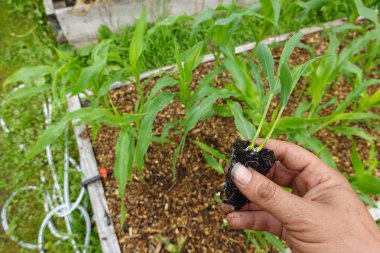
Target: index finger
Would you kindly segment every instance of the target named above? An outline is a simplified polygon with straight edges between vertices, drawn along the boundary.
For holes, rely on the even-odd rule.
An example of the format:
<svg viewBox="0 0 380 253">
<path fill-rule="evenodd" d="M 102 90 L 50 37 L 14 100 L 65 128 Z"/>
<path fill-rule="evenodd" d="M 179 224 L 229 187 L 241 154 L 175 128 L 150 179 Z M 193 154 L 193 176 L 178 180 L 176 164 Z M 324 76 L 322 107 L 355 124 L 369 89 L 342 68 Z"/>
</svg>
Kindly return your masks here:
<svg viewBox="0 0 380 253">
<path fill-rule="evenodd" d="M 299 173 L 307 169 L 318 168 L 318 170 L 329 171 L 331 170 L 326 164 L 311 152 L 295 144 L 288 142 L 272 139 L 271 139 L 265 144 L 265 148 L 273 151 L 277 160 L 288 169 Z M 262 140 L 257 141 L 260 143 Z"/>
</svg>

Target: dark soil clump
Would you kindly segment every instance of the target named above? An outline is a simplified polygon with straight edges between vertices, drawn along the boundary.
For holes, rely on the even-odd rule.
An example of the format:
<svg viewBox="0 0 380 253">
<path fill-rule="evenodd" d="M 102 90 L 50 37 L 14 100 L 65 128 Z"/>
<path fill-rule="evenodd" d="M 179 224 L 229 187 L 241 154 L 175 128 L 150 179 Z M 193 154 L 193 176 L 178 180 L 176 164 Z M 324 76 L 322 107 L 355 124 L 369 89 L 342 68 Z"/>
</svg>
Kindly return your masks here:
<svg viewBox="0 0 380 253">
<path fill-rule="evenodd" d="M 250 141 L 239 141 L 234 144 L 231 157 L 231 161 L 228 166 L 228 171 L 227 171 L 225 184 L 221 193 L 225 195 L 223 202 L 230 205 L 234 206 L 235 210 L 239 210 L 246 204 L 250 202 L 238 189 L 233 182 L 231 173 L 233 168 L 236 163 L 242 163 L 245 167 L 253 169 L 266 176 L 275 163 L 275 156 L 272 150 L 264 149 L 258 152 L 246 148 L 251 144 Z"/>
</svg>

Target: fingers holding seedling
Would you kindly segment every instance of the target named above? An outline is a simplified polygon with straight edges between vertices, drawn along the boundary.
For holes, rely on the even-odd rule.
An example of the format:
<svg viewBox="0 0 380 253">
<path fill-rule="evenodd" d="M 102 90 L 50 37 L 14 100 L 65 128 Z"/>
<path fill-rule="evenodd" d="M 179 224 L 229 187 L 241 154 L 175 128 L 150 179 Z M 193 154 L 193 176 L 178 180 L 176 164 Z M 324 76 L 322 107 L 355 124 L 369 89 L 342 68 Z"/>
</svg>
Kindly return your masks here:
<svg viewBox="0 0 380 253">
<path fill-rule="evenodd" d="M 242 229 L 250 229 L 262 231 L 267 231 L 271 233 L 280 237 L 282 233 L 282 224 L 272 215 L 265 211 L 237 211 L 239 212 L 234 212 L 227 215 L 227 220 L 230 225 L 235 228 Z"/>
</svg>

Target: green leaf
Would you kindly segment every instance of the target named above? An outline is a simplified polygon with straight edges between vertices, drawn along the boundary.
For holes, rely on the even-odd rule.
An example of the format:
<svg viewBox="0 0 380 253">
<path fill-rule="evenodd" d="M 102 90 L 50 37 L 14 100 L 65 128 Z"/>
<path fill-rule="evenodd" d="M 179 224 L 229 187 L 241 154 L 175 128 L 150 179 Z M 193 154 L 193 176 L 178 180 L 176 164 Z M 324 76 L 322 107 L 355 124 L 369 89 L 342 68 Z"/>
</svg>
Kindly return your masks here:
<svg viewBox="0 0 380 253">
<path fill-rule="evenodd" d="M 355 143 L 353 143 L 352 150 L 352 162 L 353 168 L 355 171 L 356 176 L 359 177 L 363 176 L 365 172 L 365 166 L 360 156 L 357 151 L 357 147 L 356 147 Z"/>
<path fill-rule="evenodd" d="M 277 130 L 282 131 L 294 130 L 302 128 L 306 128 L 306 127 L 314 125 L 317 123 L 324 122 L 327 118 L 328 117 L 313 118 L 293 117 L 285 117 L 280 119 L 277 125 Z"/>
<path fill-rule="evenodd" d="M 221 164 L 212 157 L 206 153 L 203 153 L 203 156 L 206 161 L 208 166 L 214 169 L 218 174 L 222 175 L 224 174 L 224 170 Z"/>
<path fill-rule="evenodd" d="M 181 20 L 187 20 L 192 21 L 194 18 L 190 16 L 184 15 L 183 15 L 175 16 L 168 16 L 162 20 L 159 21 L 155 23 L 155 25 L 150 29 L 147 32 L 148 35 L 151 35 L 157 32 L 158 29 L 162 27 L 172 26 L 173 25 Z"/>
<path fill-rule="evenodd" d="M 183 134 L 180 143 L 175 150 L 173 157 L 172 170 L 174 180 L 176 177 L 176 163 L 177 159 L 185 144 L 186 136 L 191 129 L 202 119 L 210 112 L 213 106 L 217 99 L 230 97 L 233 93 L 231 91 L 224 89 L 220 90 L 217 90 L 209 96 L 205 98 L 197 105 L 187 111 L 184 126 Z"/>
<path fill-rule="evenodd" d="M 226 162 L 229 160 L 225 155 L 221 153 L 217 150 L 212 148 L 205 144 L 199 141 L 196 141 L 195 139 L 194 143 L 196 143 L 204 152 L 208 153 L 217 158 Z"/>
<path fill-rule="evenodd" d="M 123 199 L 127 182 L 127 181 L 132 179 L 133 165 L 133 160 L 134 138 L 134 133 L 133 135 L 134 129 L 132 128 L 124 128 L 120 133 L 116 143 L 115 152 L 115 159 L 114 174 L 115 178 L 118 183 L 118 191 L 119 197 Z"/>
<path fill-rule="evenodd" d="M 203 98 L 207 96 L 216 90 L 215 88 L 210 85 L 214 82 L 216 76 L 224 71 L 225 69 L 221 67 L 217 67 L 210 72 L 205 76 L 202 78 L 200 82 L 195 89 L 189 101 L 189 107 L 193 107 L 199 104 Z"/>
<path fill-rule="evenodd" d="M 232 102 L 228 104 L 233 115 L 235 120 L 235 124 L 239 132 L 243 139 L 252 139 L 256 132 L 256 128 L 244 117 L 242 108 L 238 102 Z"/>
<path fill-rule="evenodd" d="M 288 101 L 293 90 L 293 81 L 292 74 L 289 68 L 286 63 L 284 63 L 281 68 L 280 73 L 281 89 L 280 98 L 281 102 L 281 106 L 284 107 L 287 105 Z"/>
<path fill-rule="evenodd" d="M 252 80 L 247 69 L 247 67 L 238 57 L 233 55 L 228 49 L 224 48 L 222 53 L 226 56 L 224 60 L 224 65 L 231 74 L 236 86 L 243 95 L 249 97 L 254 98 L 254 102 L 258 107 L 261 103 L 261 100 L 259 96 L 259 90 L 256 85 Z"/>
<path fill-rule="evenodd" d="M 365 204 L 374 208 L 377 208 L 377 206 L 376 202 L 371 199 L 372 198 L 367 195 L 362 193 L 357 193 L 357 194 L 359 197 Z"/>
<path fill-rule="evenodd" d="M 168 76 L 163 76 L 165 77 L 160 78 L 155 85 L 151 91 L 147 100 L 149 101 L 150 100 L 154 98 L 160 90 L 166 87 L 171 87 L 177 84 L 178 82 L 178 81 Z"/>
<path fill-rule="evenodd" d="M 380 80 L 378 79 L 370 79 L 370 80 L 362 82 L 352 91 L 347 95 L 343 102 L 340 103 L 335 111 L 335 113 L 341 113 L 351 104 L 355 102 L 357 102 L 357 98 L 369 87 L 376 84 L 380 83 Z M 366 104 L 369 103 L 372 103 L 368 101 L 371 101 L 371 98 L 368 98 L 364 100 L 365 105 Z M 379 98 L 380 96 L 380 91 L 379 93 Z"/>
<path fill-rule="evenodd" d="M 183 65 L 185 73 L 185 79 L 187 84 L 191 83 L 192 77 L 192 72 L 201 62 L 203 58 L 206 51 L 206 46 L 205 42 L 199 42 L 186 52 L 184 56 Z"/>
<path fill-rule="evenodd" d="M 27 160 L 33 157 L 43 150 L 47 146 L 54 142 L 63 132 L 64 129 L 70 121 L 78 120 L 75 124 L 98 124 L 102 123 L 106 124 L 110 126 L 119 127 L 128 127 L 130 123 L 134 122 L 142 118 L 144 116 L 141 114 L 126 114 L 122 117 L 113 114 L 109 110 L 105 109 L 83 108 L 67 114 L 57 123 L 51 126 L 43 132 L 39 138 L 36 143 L 27 154 Z"/>
<path fill-rule="evenodd" d="M 361 0 L 354 0 L 357 10 L 360 16 L 366 17 L 365 18 L 370 20 L 376 24 L 377 26 L 379 25 L 378 18 L 378 12 L 374 9 L 369 8 L 365 6 Z"/>
<path fill-rule="evenodd" d="M 310 0 L 305 2 L 301 1 L 297 1 L 297 5 L 298 5 L 303 8 L 308 10 L 309 11 L 314 9 L 318 9 L 320 8 L 329 2 L 331 0 Z"/>
<path fill-rule="evenodd" d="M 193 40 L 195 35 L 198 30 L 199 26 L 203 23 L 209 21 L 213 19 L 214 11 L 210 9 L 206 9 L 206 10 L 195 18 L 193 23 L 192 24 L 192 28 L 190 37 L 192 41 Z"/>
<path fill-rule="evenodd" d="M 157 96 L 152 99 L 147 101 L 147 102 L 143 107 L 143 111 L 145 115 L 142 121 L 141 121 L 137 139 L 136 150 L 135 158 L 138 171 L 142 173 L 144 161 L 144 157 L 147 151 L 152 140 L 153 134 L 153 124 L 158 112 L 162 110 L 166 105 L 172 102 L 173 97 L 174 96 L 167 92 L 162 92 Z"/>
<path fill-rule="evenodd" d="M 274 84 L 274 62 L 272 54 L 268 46 L 264 43 L 259 43 L 256 49 L 256 53 L 260 64 L 269 81 L 270 88 L 272 93 L 273 93 L 275 89 Z"/>
<path fill-rule="evenodd" d="M 146 7 L 144 6 L 140 17 L 135 26 L 135 30 L 132 38 L 129 50 L 129 61 L 132 68 L 132 69 L 136 69 L 138 64 L 138 61 L 143 51 L 144 45 L 144 38 L 146 26 L 147 22 Z"/>
<path fill-rule="evenodd" d="M 380 194 L 380 178 L 370 175 L 364 175 L 360 177 L 354 177 L 351 182 L 352 185 L 356 188 L 363 193 L 368 194 Z"/>
<path fill-rule="evenodd" d="M 21 82 L 27 84 L 31 84 L 31 83 L 34 79 L 38 78 L 51 74 L 51 70 L 52 70 L 51 66 L 45 65 L 40 65 L 42 66 L 29 67 L 25 67 L 18 70 L 16 72 L 11 75 L 5 80 L 3 85 L 5 86 L 11 83 Z"/>
<path fill-rule="evenodd" d="M 371 143 L 373 143 L 374 140 L 372 136 L 367 133 L 363 128 L 346 126 L 330 126 L 332 127 L 328 128 L 336 133 L 341 133 L 345 135 L 351 139 L 352 140 L 353 138 L 351 137 L 355 136 L 359 137 Z"/>
<path fill-rule="evenodd" d="M 337 169 L 337 167 L 332 156 L 324 145 L 324 144 L 319 141 L 319 140 L 305 134 L 296 134 L 295 136 L 295 140 L 306 148 L 310 149 L 310 150 L 315 152 L 326 164 L 335 169 Z"/>
<path fill-rule="evenodd" d="M 43 93 L 51 88 L 51 86 L 50 84 L 46 84 L 46 85 L 37 86 L 33 87 L 26 87 L 18 89 L 13 92 L 10 93 L 6 98 L 4 101 L 4 105 L 6 103 L 8 103 L 13 100 L 23 99 L 26 98 L 30 98 L 40 94 Z"/>
<path fill-rule="evenodd" d="M 283 242 L 277 237 L 269 233 L 270 232 L 263 231 L 263 235 L 264 234 L 266 238 L 269 243 L 270 244 L 274 247 L 281 252 L 285 253 L 286 248 Z"/>
<path fill-rule="evenodd" d="M 66 126 L 66 122 L 60 122 L 58 123 L 53 125 L 43 132 L 41 135 L 38 139 L 36 143 L 29 151 L 26 156 L 27 161 L 42 151 L 49 145 L 53 143 L 58 137 L 62 135 Z"/>
<path fill-rule="evenodd" d="M 299 33 L 295 33 L 288 41 L 287 43 L 286 43 L 281 55 L 279 65 L 280 66 L 285 63 L 287 63 L 288 60 L 294 49 L 299 42 L 300 40 L 303 36 L 303 34 Z"/>
<path fill-rule="evenodd" d="M 83 68 L 81 72 L 78 80 L 72 91 L 73 94 L 77 94 L 84 91 L 86 89 L 91 85 L 89 84 L 93 84 L 99 81 L 99 78 L 104 68 L 104 65 L 95 63 L 96 64 Z"/>
<path fill-rule="evenodd" d="M 364 105 L 367 108 L 376 107 L 380 107 L 380 90 L 377 90 L 376 92 L 367 99 L 365 100 Z"/>
</svg>

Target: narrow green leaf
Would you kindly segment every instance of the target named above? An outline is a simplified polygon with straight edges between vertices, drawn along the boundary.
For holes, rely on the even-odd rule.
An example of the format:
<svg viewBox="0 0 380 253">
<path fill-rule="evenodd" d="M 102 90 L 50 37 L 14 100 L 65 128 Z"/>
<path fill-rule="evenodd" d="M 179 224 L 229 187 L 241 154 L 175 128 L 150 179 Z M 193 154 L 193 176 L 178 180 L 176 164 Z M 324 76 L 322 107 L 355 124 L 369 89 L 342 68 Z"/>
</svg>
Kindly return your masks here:
<svg viewBox="0 0 380 253">
<path fill-rule="evenodd" d="M 224 170 L 221 164 L 212 157 L 206 153 L 203 153 L 203 156 L 206 161 L 208 166 L 214 169 L 218 174 L 222 175 L 224 174 Z"/>
<path fill-rule="evenodd" d="M 359 178 L 355 177 L 354 178 L 352 182 L 351 180 L 351 184 L 356 188 L 363 193 L 368 194 L 380 194 L 380 178 L 370 175 L 364 175 Z"/>
<path fill-rule="evenodd" d="M 374 9 L 369 8 L 365 6 L 361 0 L 354 0 L 357 10 L 360 16 L 366 17 L 365 18 L 370 20 L 376 24 L 377 26 L 379 25 L 378 16 L 378 12 Z"/>
<path fill-rule="evenodd" d="M 43 93 L 51 88 L 50 84 L 46 84 L 46 85 L 37 86 L 33 87 L 26 87 L 18 89 L 15 91 L 11 93 L 7 97 L 4 101 L 4 105 L 6 103 L 12 102 L 10 101 L 15 100 L 21 99 L 30 98 L 40 94 Z"/>
<path fill-rule="evenodd" d="M 258 107 L 261 103 L 261 99 L 259 99 L 259 90 L 256 85 L 251 78 L 247 69 L 247 67 L 238 57 L 233 55 L 224 49 L 223 52 L 226 57 L 224 60 L 224 65 L 231 74 L 236 86 L 242 94 L 249 97 L 254 98 L 254 102 Z"/>
<path fill-rule="evenodd" d="M 274 85 L 274 62 L 272 54 L 268 46 L 264 43 L 259 43 L 256 49 L 256 53 L 260 64 L 269 81 L 270 88 L 273 93 L 275 88 Z"/>
<path fill-rule="evenodd" d="M 162 92 L 157 96 L 152 99 L 147 101 L 143 108 L 145 115 L 143 119 L 140 124 L 140 128 L 138 134 L 136 148 L 136 152 L 135 159 L 138 171 L 142 173 L 144 161 L 144 157 L 152 141 L 153 133 L 153 124 L 158 112 L 162 110 L 166 105 L 172 102 L 173 97 L 174 96 L 167 92 Z"/>
<path fill-rule="evenodd" d="M 283 253 L 285 252 L 286 248 L 284 244 L 279 238 L 274 235 L 273 235 L 268 232 L 265 231 L 263 232 L 266 238 L 269 243 L 270 244 L 278 250 Z"/>
<path fill-rule="evenodd" d="M 31 84 L 32 81 L 37 78 L 43 77 L 51 73 L 51 66 L 45 65 L 40 65 L 42 66 L 29 67 L 25 67 L 18 70 L 16 72 L 12 74 L 4 81 L 3 85 L 5 86 L 11 83 L 22 82 L 22 83 Z"/>
<path fill-rule="evenodd" d="M 292 74 L 287 64 L 285 63 L 281 66 L 280 73 L 281 89 L 280 98 L 281 102 L 281 106 L 285 107 L 287 104 L 291 94 L 293 90 L 293 81 Z"/>
<path fill-rule="evenodd" d="M 306 135 L 307 134 L 296 134 L 295 136 L 295 140 L 302 145 L 307 148 L 316 153 L 326 164 L 335 169 L 337 169 L 337 167 L 334 160 L 332 156 L 324 145 L 319 140 Z"/>
<path fill-rule="evenodd" d="M 328 129 L 330 129 L 336 133 L 340 133 L 345 135 L 351 139 L 352 139 L 353 136 L 356 136 L 361 138 L 371 143 L 374 141 L 374 138 L 366 132 L 363 128 L 346 126 L 332 126 Z"/>
<path fill-rule="evenodd" d="M 360 156 L 357 151 L 357 147 L 356 147 L 355 143 L 353 143 L 352 150 L 352 162 L 353 168 L 355 171 L 356 176 L 359 177 L 363 176 L 365 171 L 365 166 Z"/>
<path fill-rule="evenodd" d="M 256 132 L 256 128 L 244 117 L 242 108 L 238 102 L 232 102 L 228 104 L 233 115 L 235 120 L 235 124 L 239 132 L 243 139 L 252 139 Z"/>
<path fill-rule="evenodd" d="M 329 2 L 331 0 L 310 0 L 305 2 L 301 1 L 297 1 L 297 5 L 298 5 L 303 8 L 308 10 L 309 11 L 314 9 L 318 9 L 320 8 Z"/>
<path fill-rule="evenodd" d="M 29 151 L 26 156 L 27 161 L 42 151 L 49 145 L 53 143 L 58 137 L 62 135 L 66 126 L 66 122 L 60 122 L 51 126 L 41 134 L 36 143 Z"/>
<path fill-rule="evenodd" d="M 367 108 L 376 107 L 380 107 L 380 90 L 377 90 L 376 92 L 367 99 L 366 100 L 364 103 L 365 107 Z"/>
<path fill-rule="evenodd" d="M 138 61 L 143 51 L 144 43 L 144 38 L 146 26 L 147 22 L 146 7 L 144 6 L 140 17 L 136 24 L 134 33 L 131 42 L 129 50 L 129 61 L 132 68 L 132 69 L 136 69 L 137 67 Z"/>
<path fill-rule="evenodd" d="M 285 45 L 280 58 L 279 66 L 287 62 L 294 49 L 303 36 L 303 34 L 299 33 L 295 33 L 288 41 Z"/>
<path fill-rule="evenodd" d="M 380 83 L 380 80 L 378 79 L 370 79 L 370 80 L 362 82 L 352 91 L 347 95 L 343 102 L 340 103 L 335 111 L 335 113 L 341 113 L 351 104 L 355 102 L 357 102 L 357 98 L 369 87 L 376 84 Z M 365 99 L 364 102 L 366 104 L 369 102 L 367 101 L 371 101 L 371 98 L 367 98 L 369 99 Z M 380 91 L 379 93 L 379 98 L 380 96 Z"/>
<path fill-rule="evenodd" d="M 194 141 L 204 152 L 208 153 L 217 158 L 226 162 L 229 160 L 225 155 L 221 153 L 217 150 L 210 147 L 204 143 L 203 143 L 199 141 Z"/>
<path fill-rule="evenodd" d="M 128 179 L 132 179 L 131 178 L 133 167 L 133 143 L 134 141 L 133 128 L 124 128 L 120 133 L 116 143 L 115 152 L 115 157 L 114 176 L 118 183 L 118 193 L 120 198 L 124 198 L 125 189 Z"/>
<path fill-rule="evenodd" d="M 361 193 L 356 192 L 358 193 L 357 194 L 362 201 L 367 205 L 374 208 L 377 208 L 377 205 L 375 201 L 374 200 L 373 201 L 371 197 L 365 194 Z"/>
<path fill-rule="evenodd" d="M 190 16 L 184 15 L 177 15 L 173 16 L 168 16 L 162 20 L 159 21 L 155 23 L 155 24 L 152 28 L 147 31 L 147 34 L 150 35 L 154 34 L 159 28 L 171 26 L 178 22 L 183 20 L 187 20 L 192 21 L 194 18 Z"/>
<path fill-rule="evenodd" d="M 165 77 L 160 78 L 155 85 L 151 91 L 147 100 L 149 101 L 150 100 L 154 98 L 160 90 L 166 87 L 171 87 L 177 84 L 178 82 L 178 81 L 168 76 L 163 76 Z"/>
<path fill-rule="evenodd" d="M 202 100 L 202 99 L 210 94 L 215 91 L 215 88 L 211 85 L 214 81 L 216 76 L 224 71 L 225 69 L 221 67 L 217 67 L 210 72 L 205 76 L 202 79 L 195 89 L 189 101 L 189 107 L 193 107 L 199 104 Z"/>
<path fill-rule="evenodd" d="M 95 64 L 82 69 L 78 80 L 76 85 L 73 87 L 72 92 L 73 94 L 77 94 L 84 91 L 86 89 L 92 84 L 97 83 L 102 72 L 105 66 L 105 65 L 97 63 L 95 63 Z"/>
<path fill-rule="evenodd" d="M 271 0 L 272 4 L 273 14 L 273 20 L 276 26 L 278 25 L 279 17 L 280 19 L 281 5 L 281 0 Z"/>
<path fill-rule="evenodd" d="M 192 41 L 193 40 L 195 35 L 197 32 L 200 25 L 205 22 L 209 21 L 213 19 L 214 11 L 210 9 L 206 9 L 206 10 L 195 18 L 193 23 L 192 24 L 192 28 L 190 37 Z"/>
</svg>

